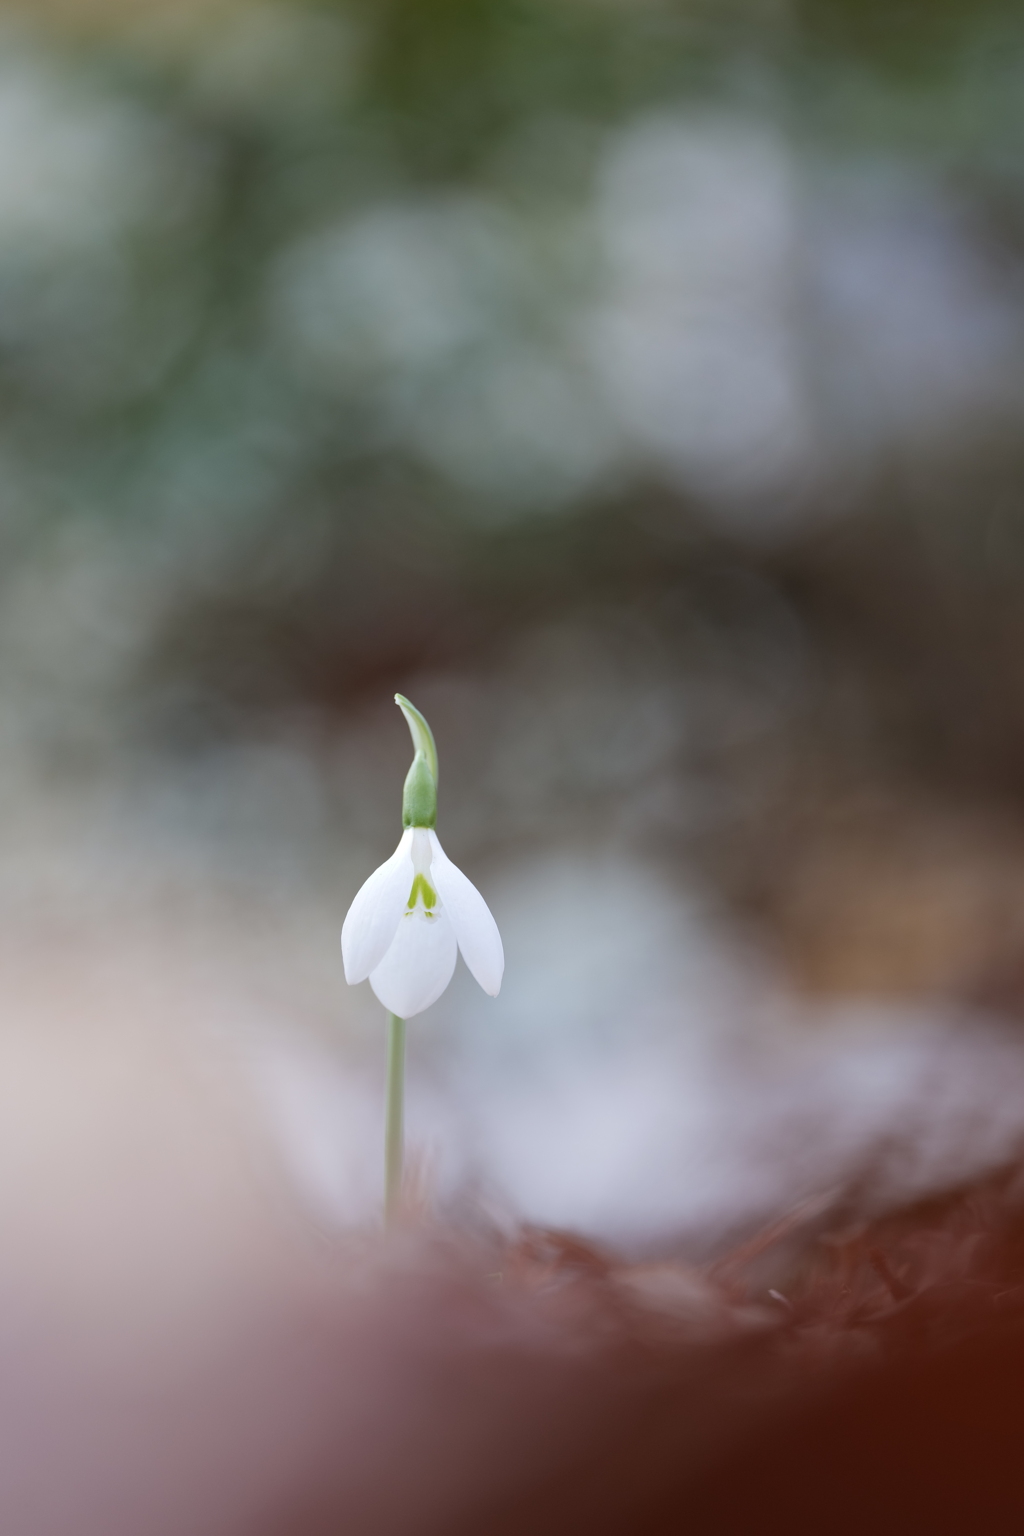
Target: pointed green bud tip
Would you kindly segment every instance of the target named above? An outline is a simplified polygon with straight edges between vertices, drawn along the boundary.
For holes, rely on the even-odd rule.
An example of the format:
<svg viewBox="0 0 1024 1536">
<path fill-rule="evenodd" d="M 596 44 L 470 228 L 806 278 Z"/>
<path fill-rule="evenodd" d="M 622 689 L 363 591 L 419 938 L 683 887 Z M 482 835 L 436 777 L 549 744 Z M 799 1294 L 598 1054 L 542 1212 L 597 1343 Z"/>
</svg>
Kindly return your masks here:
<svg viewBox="0 0 1024 1536">
<path fill-rule="evenodd" d="M 395 699 L 402 711 L 409 726 L 415 750 L 413 761 L 405 781 L 403 796 L 403 826 L 432 828 L 436 826 L 438 765 L 436 747 L 431 729 L 422 714 L 402 695 L 396 694 Z"/>
<path fill-rule="evenodd" d="M 424 716 L 403 695 L 395 693 L 395 701 L 402 711 L 409 726 L 415 751 L 423 753 L 436 786 L 439 777 L 437 752 L 433 734 Z"/>
</svg>

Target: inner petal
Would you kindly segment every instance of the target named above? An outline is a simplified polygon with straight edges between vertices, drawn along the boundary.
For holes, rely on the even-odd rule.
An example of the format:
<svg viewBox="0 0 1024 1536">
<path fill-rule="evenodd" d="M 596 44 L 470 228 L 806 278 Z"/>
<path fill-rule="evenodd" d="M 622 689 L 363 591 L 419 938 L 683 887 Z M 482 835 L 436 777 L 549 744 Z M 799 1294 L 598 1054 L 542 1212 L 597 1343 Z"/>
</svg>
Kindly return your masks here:
<svg viewBox="0 0 1024 1536">
<path fill-rule="evenodd" d="M 407 904 L 408 910 L 415 910 L 421 902 L 422 909 L 429 912 L 440 903 L 433 883 L 429 876 L 433 854 L 433 848 L 428 829 L 416 828 L 413 832 L 410 852 L 414 871 L 414 876 Z"/>
<path fill-rule="evenodd" d="M 385 1008 L 403 1019 L 412 1017 L 431 1005 L 447 987 L 455 968 L 457 949 L 455 935 L 446 912 L 441 908 L 429 914 L 418 908 L 403 915 L 389 950 L 369 978 L 372 989 Z"/>
</svg>

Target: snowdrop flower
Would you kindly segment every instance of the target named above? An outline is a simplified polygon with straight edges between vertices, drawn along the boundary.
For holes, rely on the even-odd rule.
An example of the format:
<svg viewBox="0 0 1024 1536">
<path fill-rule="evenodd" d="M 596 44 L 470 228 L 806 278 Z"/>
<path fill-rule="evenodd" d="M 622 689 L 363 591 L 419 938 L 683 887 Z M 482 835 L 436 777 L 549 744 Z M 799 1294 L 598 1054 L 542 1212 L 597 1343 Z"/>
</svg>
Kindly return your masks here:
<svg viewBox="0 0 1024 1536">
<path fill-rule="evenodd" d="M 390 1224 L 401 1212 L 403 1187 L 406 1020 L 433 1004 L 451 981 L 459 948 L 476 980 L 492 997 L 498 993 L 504 966 L 501 938 L 487 905 L 470 881 L 444 854 L 436 834 L 438 762 L 434 738 L 424 717 L 402 695 L 395 696 L 412 733 L 415 755 L 403 789 L 403 835 L 394 854 L 369 877 L 355 897 L 344 923 L 341 940 L 346 979 L 352 985 L 369 977 L 372 989 L 388 1011 L 387 1080 L 385 1107 L 385 1223 Z"/>
<path fill-rule="evenodd" d="M 468 878 L 446 856 L 436 835 L 437 754 L 432 734 L 423 716 L 402 695 L 395 695 L 413 734 L 415 756 L 406 780 L 403 801 L 403 834 L 395 853 L 368 878 L 356 896 L 344 922 L 341 939 L 346 980 L 352 985 L 368 978 L 375 994 L 389 1012 L 403 1021 L 423 1011 L 441 996 L 453 976 L 458 949 L 481 988 L 492 997 L 499 992 L 504 966 L 501 938 L 487 904 Z"/>
</svg>

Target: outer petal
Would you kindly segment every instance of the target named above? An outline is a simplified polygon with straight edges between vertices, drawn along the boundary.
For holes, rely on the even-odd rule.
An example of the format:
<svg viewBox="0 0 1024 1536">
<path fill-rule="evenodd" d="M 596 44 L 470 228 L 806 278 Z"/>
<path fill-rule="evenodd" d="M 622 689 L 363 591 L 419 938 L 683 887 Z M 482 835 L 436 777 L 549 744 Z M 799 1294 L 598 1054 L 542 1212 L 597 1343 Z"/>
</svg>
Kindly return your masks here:
<svg viewBox="0 0 1024 1536">
<path fill-rule="evenodd" d="M 350 985 L 365 979 L 381 961 L 391 943 L 408 900 L 414 875 L 411 856 L 413 829 L 406 829 L 394 854 L 371 874 L 357 894 L 344 921 L 341 942 L 346 979 Z"/>
<path fill-rule="evenodd" d="M 444 908 L 438 908 L 433 916 L 427 917 L 420 911 L 409 912 L 401 917 L 391 945 L 381 962 L 370 975 L 370 984 L 377 997 L 389 1011 L 405 1019 L 415 1016 L 435 1002 L 449 984 L 454 971 L 457 955 L 456 937 Z"/>
<path fill-rule="evenodd" d="M 500 988 L 504 966 L 503 948 L 497 926 L 484 899 L 465 875 L 445 855 L 434 831 L 430 831 L 432 854 L 430 878 L 449 916 L 459 946 L 469 970 L 486 993 L 496 997 Z"/>
</svg>

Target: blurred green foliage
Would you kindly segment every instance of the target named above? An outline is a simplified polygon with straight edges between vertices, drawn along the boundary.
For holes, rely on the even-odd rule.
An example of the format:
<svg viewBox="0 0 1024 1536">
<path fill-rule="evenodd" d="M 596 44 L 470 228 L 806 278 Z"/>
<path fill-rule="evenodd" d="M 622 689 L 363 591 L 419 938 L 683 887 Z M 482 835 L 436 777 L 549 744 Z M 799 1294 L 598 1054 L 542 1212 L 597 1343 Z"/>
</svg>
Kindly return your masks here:
<svg viewBox="0 0 1024 1536">
<path fill-rule="evenodd" d="M 615 434 L 589 380 L 584 322 L 602 281 L 592 213 L 614 134 L 653 114 L 717 111 L 776 134 L 814 175 L 882 156 L 944 183 L 1000 243 L 999 259 L 1019 275 L 1024 190 L 1016 148 L 1024 122 L 1024 14 L 1002 0 L 795 0 L 727 4 L 597 0 L 294 0 L 223 8 L 176 31 L 169 6 L 88 32 L 8 22 L 0 86 L 11 164 L 0 169 L 0 500 L 8 565 L 70 520 L 110 526 L 151 612 L 137 662 L 149 704 L 147 730 L 223 729 L 233 713 L 310 701 L 323 709 L 451 662 L 480 665 L 503 636 L 546 615 L 608 604 L 699 610 L 716 570 L 777 568 L 786 561 L 708 505 L 702 488 L 611 442 Z M 867 474 L 851 496 L 840 473 L 814 490 L 822 504 L 844 503 L 843 517 L 915 499 L 905 482 Z M 801 514 L 768 540 L 801 551 L 817 538 L 802 490 Z M 21 155 L 44 193 L 28 198 L 19 179 Z M 993 496 L 1018 483 L 1012 454 Z"/>
</svg>

